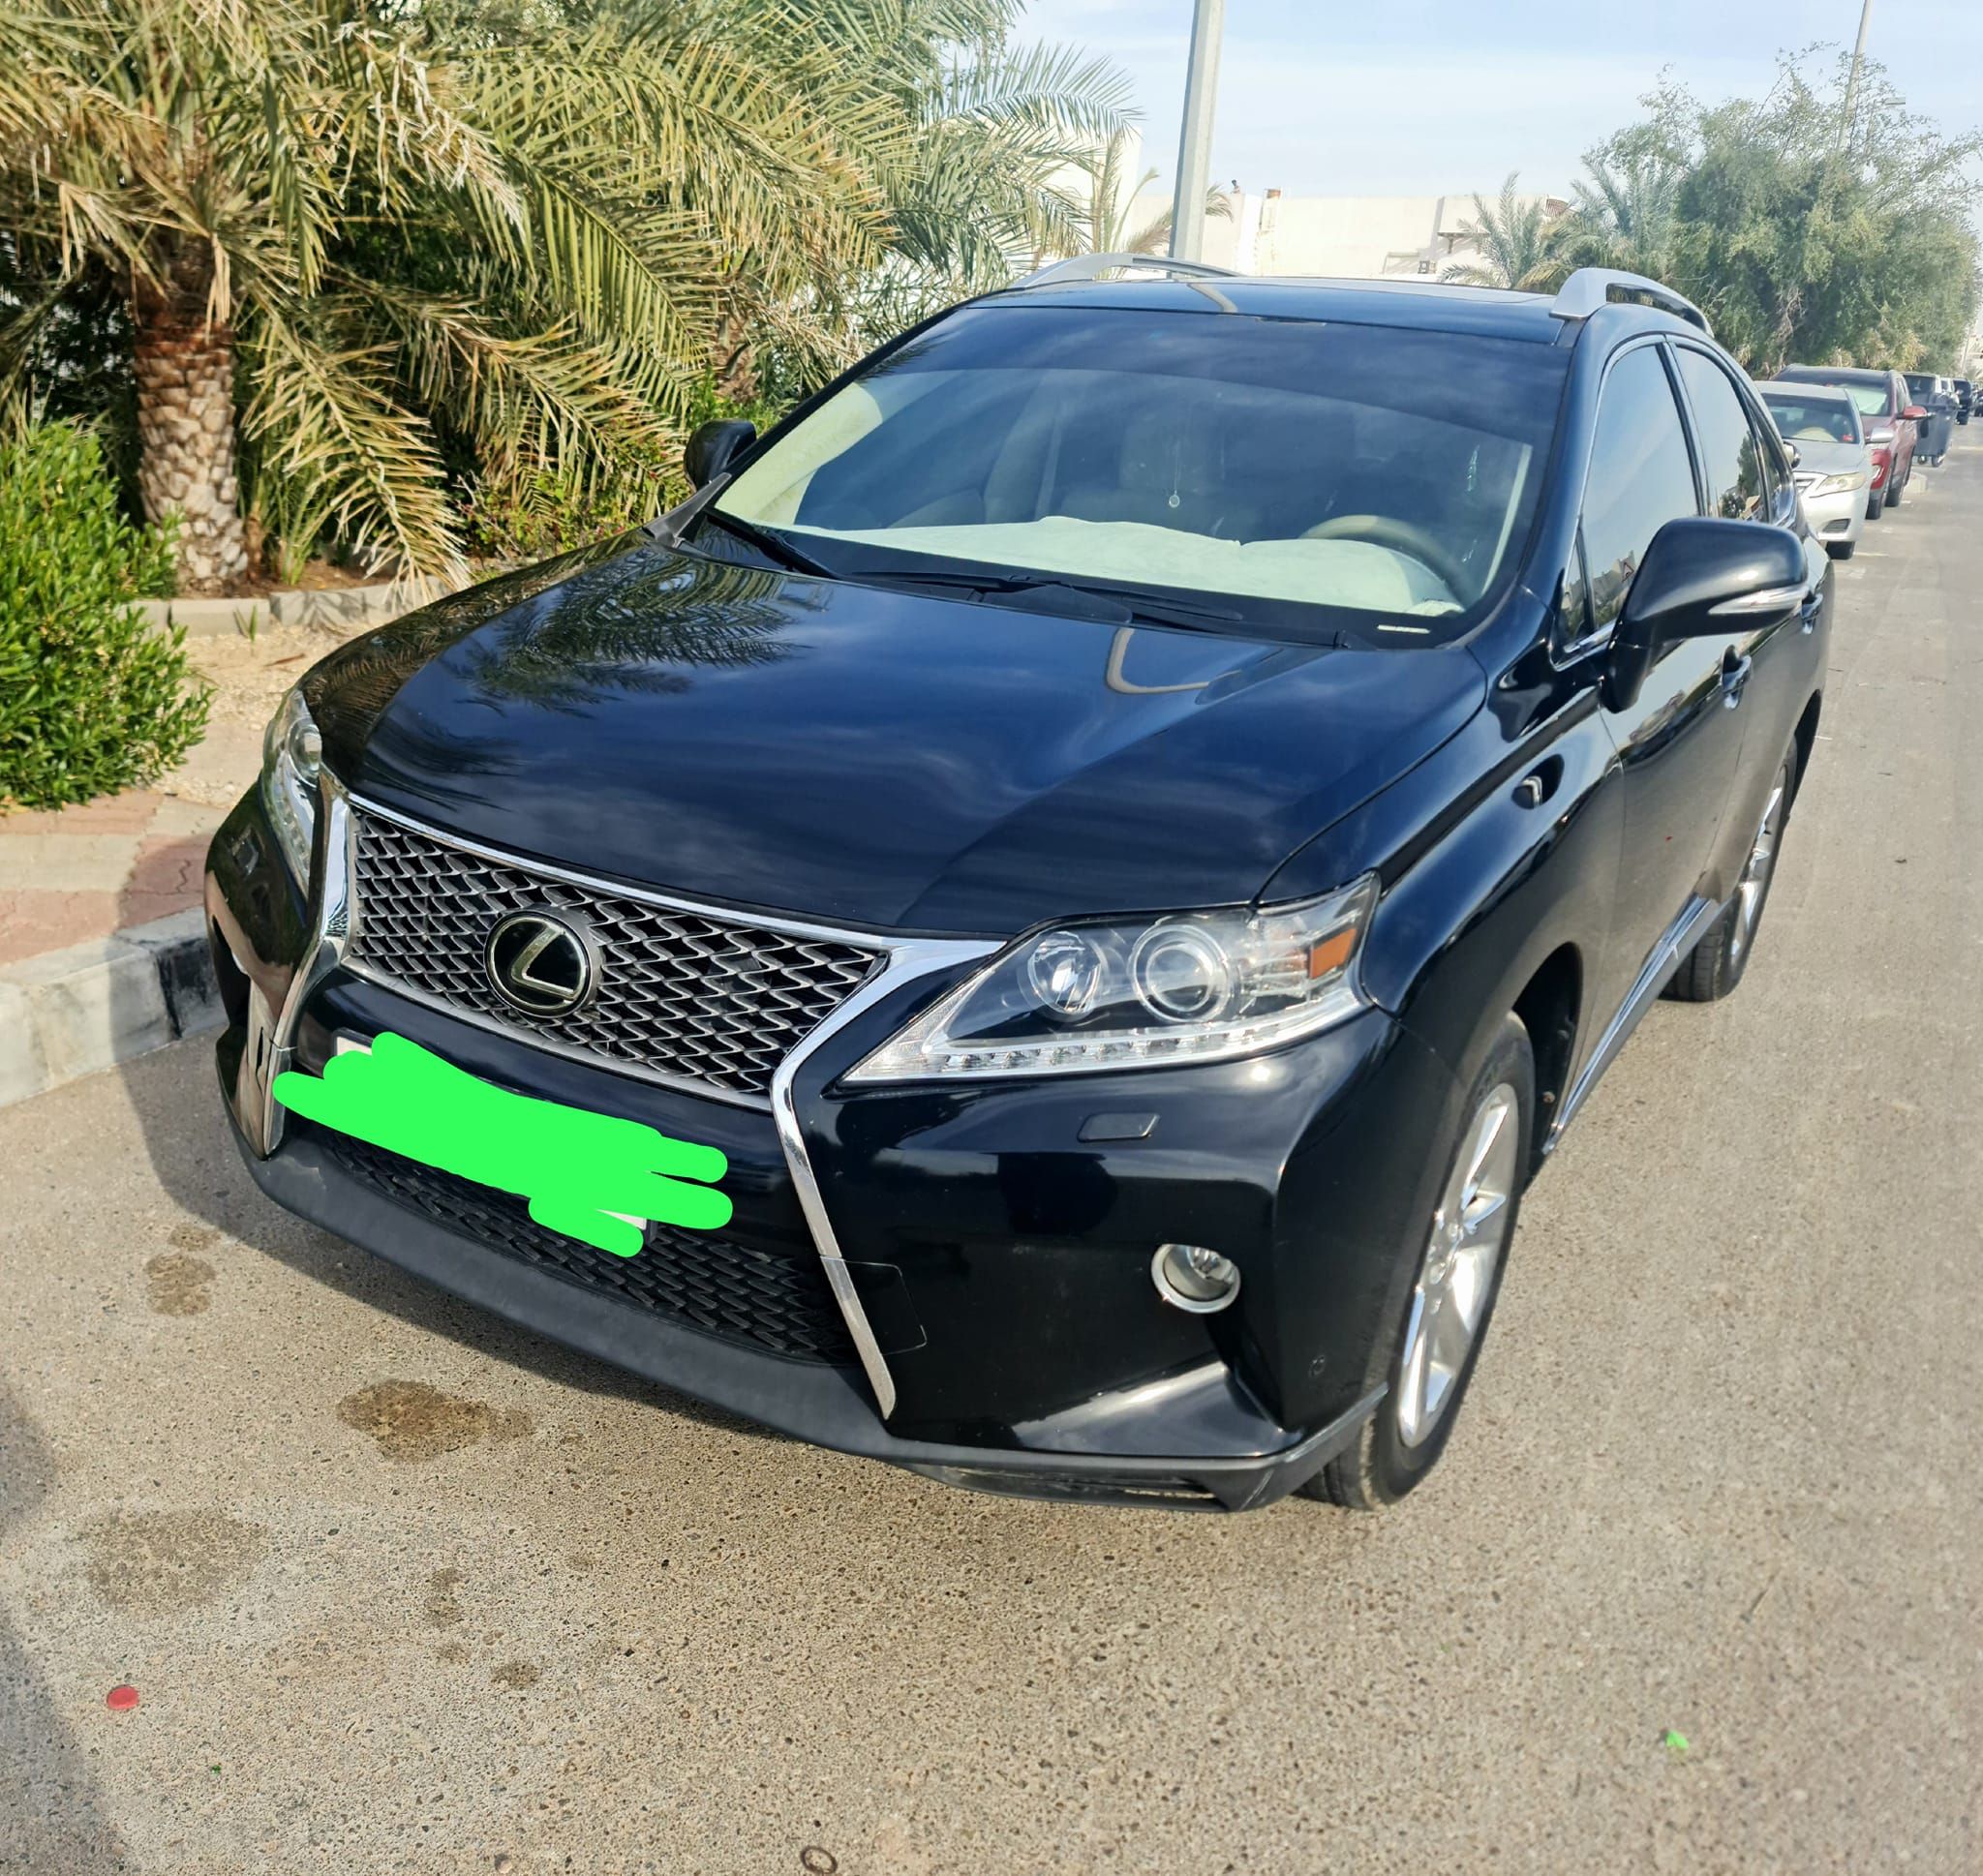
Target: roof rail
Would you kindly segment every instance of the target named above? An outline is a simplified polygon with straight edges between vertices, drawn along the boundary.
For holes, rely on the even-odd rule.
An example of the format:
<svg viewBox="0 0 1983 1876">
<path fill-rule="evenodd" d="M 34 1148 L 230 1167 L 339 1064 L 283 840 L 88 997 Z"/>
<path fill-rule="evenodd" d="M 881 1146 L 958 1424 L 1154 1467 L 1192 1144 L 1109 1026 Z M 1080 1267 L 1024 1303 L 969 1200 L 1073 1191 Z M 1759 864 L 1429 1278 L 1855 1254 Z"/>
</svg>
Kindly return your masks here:
<svg viewBox="0 0 1983 1876">
<path fill-rule="evenodd" d="M 1557 294 L 1549 310 L 1555 317 L 1567 320 L 1584 319 L 1609 302 L 1643 302 L 1681 318 L 1712 337 L 1708 319 L 1699 308 L 1675 290 L 1650 278 L 1625 271 L 1601 268 L 1583 268 L 1572 272 Z"/>
<path fill-rule="evenodd" d="M 1107 253 L 1084 255 L 1052 263 L 1013 283 L 1013 289 L 1092 281 L 1115 269 L 1161 271 L 1185 277 L 1217 278 L 1239 278 L 1236 270 L 1205 262 L 1146 254 Z"/>
</svg>

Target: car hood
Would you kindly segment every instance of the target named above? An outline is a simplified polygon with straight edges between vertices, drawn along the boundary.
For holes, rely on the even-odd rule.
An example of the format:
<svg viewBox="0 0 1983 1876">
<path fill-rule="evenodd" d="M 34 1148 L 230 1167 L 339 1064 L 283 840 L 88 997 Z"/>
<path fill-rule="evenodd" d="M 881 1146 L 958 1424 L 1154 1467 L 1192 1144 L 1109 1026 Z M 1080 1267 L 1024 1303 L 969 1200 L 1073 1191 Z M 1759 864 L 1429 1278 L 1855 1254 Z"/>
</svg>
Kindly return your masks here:
<svg viewBox="0 0 1983 1876">
<path fill-rule="evenodd" d="M 1480 706 L 1482 672 L 1465 649 L 1337 650 L 1049 615 L 999 604 L 813 579 L 687 556 L 638 537 L 506 578 L 425 608 L 331 654 L 305 681 L 333 773 L 377 804 L 495 847 L 680 893 L 857 925 L 1004 935 L 1052 917 L 1245 902 L 1297 847 L 1429 754 Z"/>
<path fill-rule="evenodd" d="M 1798 472 L 1825 474 L 1848 472 L 1864 468 L 1865 445 L 1831 440 L 1796 439 L 1796 447 L 1799 453 Z"/>
</svg>

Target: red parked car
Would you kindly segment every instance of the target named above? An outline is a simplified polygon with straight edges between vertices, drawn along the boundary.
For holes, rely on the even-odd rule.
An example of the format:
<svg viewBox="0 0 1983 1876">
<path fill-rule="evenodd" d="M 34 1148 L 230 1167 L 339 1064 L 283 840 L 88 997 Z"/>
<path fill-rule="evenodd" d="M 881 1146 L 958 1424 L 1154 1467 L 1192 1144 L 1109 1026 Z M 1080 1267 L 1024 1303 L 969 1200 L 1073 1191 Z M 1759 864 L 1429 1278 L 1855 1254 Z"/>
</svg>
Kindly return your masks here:
<svg viewBox="0 0 1983 1876">
<path fill-rule="evenodd" d="M 1898 372 L 1846 367 L 1787 366 L 1775 374 L 1775 379 L 1827 384 L 1846 390 L 1860 411 L 1873 467 L 1868 506 L 1868 518 L 1876 518 L 1902 499 L 1911 476 L 1921 426 L 1930 413 L 1913 400 L 1903 376 Z"/>
</svg>

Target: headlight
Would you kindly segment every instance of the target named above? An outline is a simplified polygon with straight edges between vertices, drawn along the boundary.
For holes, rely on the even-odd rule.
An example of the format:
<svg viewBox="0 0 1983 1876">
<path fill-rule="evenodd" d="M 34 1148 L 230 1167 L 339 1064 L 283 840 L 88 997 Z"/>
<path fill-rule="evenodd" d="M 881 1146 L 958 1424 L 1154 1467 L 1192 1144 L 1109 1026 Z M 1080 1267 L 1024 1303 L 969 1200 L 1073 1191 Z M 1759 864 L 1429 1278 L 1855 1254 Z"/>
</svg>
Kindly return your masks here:
<svg viewBox="0 0 1983 1876">
<path fill-rule="evenodd" d="M 1811 496 L 1818 496 L 1854 491 L 1866 486 L 1868 479 L 1867 473 L 1857 471 L 1821 476 L 1808 492 Z"/>
<path fill-rule="evenodd" d="M 301 881 L 309 877 L 321 759 L 321 739 L 297 688 L 289 690 L 265 731 L 261 784 L 264 802 L 290 870 Z"/>
<path fill-rule="evenodd" d="M 1255 1053 L 1320 1030 L 1365 1006 L 1356 973 L 1362 939 L 1379 893 L 1374 875 L 1324 898 L 1274 910 L 1179 914 L 1152 921 L 1071 923 L 1018 940 L 851 1071 L 849 1082 L 1034 1075 L 1220 1059 Z"/>
</svg>

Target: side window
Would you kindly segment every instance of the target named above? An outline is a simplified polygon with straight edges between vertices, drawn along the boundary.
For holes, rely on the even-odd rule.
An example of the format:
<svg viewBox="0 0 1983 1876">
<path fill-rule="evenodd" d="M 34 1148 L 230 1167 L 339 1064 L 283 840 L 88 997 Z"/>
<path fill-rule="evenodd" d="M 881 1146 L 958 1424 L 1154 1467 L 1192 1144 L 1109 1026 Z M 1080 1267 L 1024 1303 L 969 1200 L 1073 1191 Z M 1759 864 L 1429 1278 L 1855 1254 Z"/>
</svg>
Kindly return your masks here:
<svg viewBox="0 0 1983 1876">
<path fill-rule="evenodd" d="M 1644 345 L 1625 354 L 1611 370 L 1602 391 L 1585 491 L 1582 529 L 1592 628 L 1601 630 L 1615 621 L 1632 580 L 1655 533 L 1666 521 L 1698 513 L 1693 466 L 1672 388 L 1657 348 Z"/>
<path fill-rule="evenodd" d="M 1750 426 L 1761 478 L 1761 517 L 1782 525 L 1792 521 L 1796 505 L 1795 493 L 1786 458 L 1775 425 L 1765 407 L 1759 414 L 1754 400 L 1743 399 Z"/>
<path fill-rule="evenodd" d="M 1677 349 L 1680 372 L 1694 416 L 1708 490 L 1708 514 L 1730 519 L 1759 519 L 1763 517 L 1764 482 L 1757 441 L 1751 429 L 1746 408 L 1724 369 L 1706 354 L 1683 346 Z"/>
</svg>

